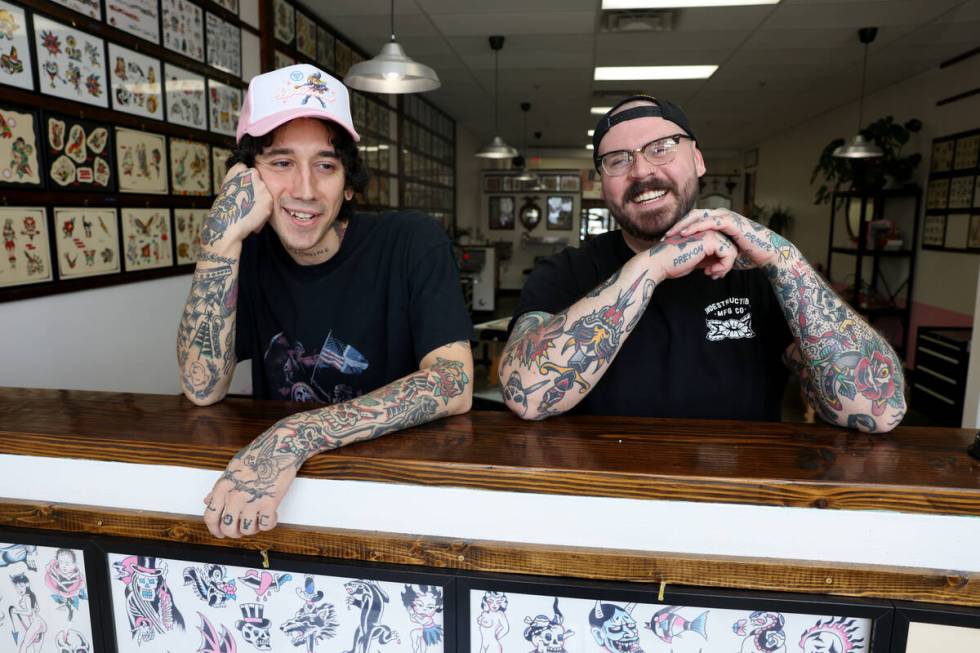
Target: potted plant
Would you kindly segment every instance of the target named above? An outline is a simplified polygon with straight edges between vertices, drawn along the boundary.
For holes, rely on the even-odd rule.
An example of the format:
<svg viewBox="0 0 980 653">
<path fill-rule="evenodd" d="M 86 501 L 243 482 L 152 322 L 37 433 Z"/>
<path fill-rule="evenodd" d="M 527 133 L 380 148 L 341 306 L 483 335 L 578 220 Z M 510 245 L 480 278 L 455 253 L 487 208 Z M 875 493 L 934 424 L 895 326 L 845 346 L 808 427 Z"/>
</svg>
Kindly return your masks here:
<svg viewBox="0 0 980 653">
<path fill-rule="evenodd" d="M 791 209 L 782 205 L 766 206 L 753 205 L 749 218 L 761 224 L 765 225 L 771 230 L 778 234 L 785 236 L 794 219 Z"/>
<path fill-rule="evenodd" d="M 871 123 L 860 131 L 866 140 L 879 146 L 883 152 L 883 156 L 869 159 L 850 159 L 834 157 L 833 152 L 846 141 L 840 138 L 833 140 L 824 148 L 812 173 L 810 183 L 813 184 L 820 175 L 824 179 L 816 192 L 815 203 L 820 204 L 829 201 L 833 191 L 848 187 L 852 190 L 868 192 L 883 188 L 888 184 L 900 185 L 908 182 L 921 160 L 921 154 L 917 153 L 902 157 L 902 148 L 909 140 L 912 134 L 921 130 L 922 124 L 919 119 L 911 119 L 903 123 L 896 122 L 892 116 L 886 116 Z"/>
</svg>

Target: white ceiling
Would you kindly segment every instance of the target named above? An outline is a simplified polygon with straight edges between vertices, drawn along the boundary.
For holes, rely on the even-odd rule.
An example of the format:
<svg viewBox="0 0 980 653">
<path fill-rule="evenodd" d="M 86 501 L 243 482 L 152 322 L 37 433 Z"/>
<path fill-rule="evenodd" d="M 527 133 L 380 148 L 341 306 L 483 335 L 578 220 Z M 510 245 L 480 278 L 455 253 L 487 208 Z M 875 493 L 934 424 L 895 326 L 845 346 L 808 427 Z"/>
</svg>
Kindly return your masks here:
<svg viewBox="0 0 980 653">
<path fill-rule="evenodd" d="M 869 54 L 868 87 L 869 93 L 933 68 L 941 62 L 980 45 L 980 0 L 782 0 L 778 5 L 676 10 L 672 32 L 611 33 L 600 31 L 600 0 L 395 0 L 395 32 L 410 56 L 435 68 L 443 87 L 426 95 L 484 142 L 493 135 L 493 56 L 486 37 L 499 33 L 507 38 L 500 55 L 500 130 L 504 138 L 518 147 L 523 142 L 520 101 L 532 102 L 527 132 L 543 131 L 540 147 L 583 147 L 596 118 L 588 113 L 591 105 L 610 105 L 614 96 L 636 91 L 656 94 L 681 104 L 687 112 L 703 146 L 711 150 L 744 148 L 758 142 L 765 134 L 783 129 L 858 98 L 863 51 L 855 33 L 860 26 L 880 27 Z M 308 0 L 308 4 L 327 22 L 373 56 L 388 38 L 389 0 Z M 592 75 L 596 65 L 718 64 L 721 68 L 708 80 L 659 82 L 593 82 Z"/>
</svg>

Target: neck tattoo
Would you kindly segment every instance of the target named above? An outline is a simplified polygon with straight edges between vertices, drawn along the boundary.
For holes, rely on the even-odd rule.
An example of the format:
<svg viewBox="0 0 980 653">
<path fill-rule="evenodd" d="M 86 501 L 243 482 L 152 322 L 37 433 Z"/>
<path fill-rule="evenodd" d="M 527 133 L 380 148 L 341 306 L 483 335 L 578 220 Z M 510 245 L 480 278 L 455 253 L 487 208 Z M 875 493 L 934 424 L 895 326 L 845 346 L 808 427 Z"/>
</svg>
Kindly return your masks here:
<svg viewBox="0 0 980 653">
<path fill-rule="evenodd" d="M 324 247 L 316 250 L 300 250 L 287 247 L 287 251 L 296 256 L 307 258 L 318 258 L 324 256 L 331 256 L 335 251 L 328 245 Z M 338 221 L 329 227 L 337 233 L 338 241 L 338 250 L 341 243 L 346 232 L 347 225 L 347 221 Z"/>
</svg>

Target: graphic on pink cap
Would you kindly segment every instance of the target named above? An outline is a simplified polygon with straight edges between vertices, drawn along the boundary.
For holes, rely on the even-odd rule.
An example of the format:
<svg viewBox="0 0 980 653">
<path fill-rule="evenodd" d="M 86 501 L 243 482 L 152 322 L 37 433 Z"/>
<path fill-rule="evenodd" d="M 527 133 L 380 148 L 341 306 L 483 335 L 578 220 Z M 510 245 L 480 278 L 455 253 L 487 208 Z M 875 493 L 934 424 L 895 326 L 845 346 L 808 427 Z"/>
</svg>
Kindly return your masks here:
<svg viewBox="0 0 980 653">
<path fill-rule="evenodd" d="M 240 141 L 244 134 L 260 136 L 291 120 L 304 117 L 320 118 L 334 122 L 349 132 L 356 142 L 360 139 L 353 126 L 350 110 L 348 90 L 342 83 L 326 73 L 309 64 L 298 64 L 256 76 L 250 82 L 237 129 L 236 140 Z"/>
</svg>

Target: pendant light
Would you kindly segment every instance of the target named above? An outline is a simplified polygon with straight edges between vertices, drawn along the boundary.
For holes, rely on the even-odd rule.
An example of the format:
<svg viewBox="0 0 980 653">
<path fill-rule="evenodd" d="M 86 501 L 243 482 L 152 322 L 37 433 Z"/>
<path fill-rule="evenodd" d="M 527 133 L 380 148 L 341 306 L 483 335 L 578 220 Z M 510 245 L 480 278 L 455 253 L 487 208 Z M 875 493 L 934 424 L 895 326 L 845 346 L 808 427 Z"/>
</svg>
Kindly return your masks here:
<svg viewBox="0 0 980 653">
<path fill-rule="evenodd" d="M 498 55 L 503 46 L 504 36 L 489 36 L 489 45 L 494 52 L 494 136 L 490 143 L 475 154 L 477 158 L 498 159 L 510 159 L 517 155 L 517 150 L 508 144 L 499 136 L 498 95 Z"/>
<path fill-rule="evenodd" d="M 527 140 L 527 116 L 532 104 L 527 102 L 523 102 L 519 105 L 523 113 L 523 156 L 519 157 L 521 159 L 520 172 L 515 178 L 517 181 L 526 182 L 538 182 L 538 176 L 527 168 L 528 155 Z"/>
<path fill-rule="evenodd" d="M 883 155 L 882 149 L 874 143 L 868 142 L 860 132 L 863 120 L 863 106 L 865 90 L 867 62 L 869 45 L 875 39 L 877 32 L 877 27 L 865 27 L 858 31 L 859 40 L 864 46 L 864 61 L 862 74 L 861 93 L 859 100 L 859 109 L 858 132 L 849 142 L 836 148 L 833 153 L 833 157 L 853 159 L 862 159 L 879 157 Z"/>
<path fill-rule="evenodd" d="M 350 88 L 375 93 L 400 94 L 424 92 L 434 90 L 440 87 L 441 83 L 435 71 L 427 65 L 416 62 L 406 55 L 401 45 L 397 43 L 394 28 L 394 0 L 391 0 L 390 23 L 390 42 L 384 45 L 378 55 L 371 59 L 353 64 L 343 82 Z"/>
</svg>

